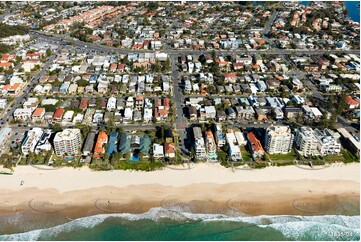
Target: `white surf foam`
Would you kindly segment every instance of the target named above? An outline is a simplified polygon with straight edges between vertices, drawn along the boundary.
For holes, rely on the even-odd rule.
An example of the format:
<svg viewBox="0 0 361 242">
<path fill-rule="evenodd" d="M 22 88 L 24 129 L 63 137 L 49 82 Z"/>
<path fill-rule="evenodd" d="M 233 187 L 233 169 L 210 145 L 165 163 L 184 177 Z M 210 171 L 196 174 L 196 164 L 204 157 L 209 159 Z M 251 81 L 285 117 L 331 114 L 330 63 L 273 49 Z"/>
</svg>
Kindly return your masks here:
<svg viewBox="0 0 361 242">
<path fill-rule="evenodd" d="M 199 222 L 222 221 L 230 221 L 243 223 L 241 226 L 258 226 L 262 228 L 270 227 L 279 231 L 288 238 L 293 239 L 301 238 L 306 233 L 310 233 L 314 234 L 314 239 L 320 238 L 324 239 L 326 235 L 336 231 L 350 232 L 359 237 L 360 233 L 360 216 L 346 216 L 336 215 L 314 216 L 294 216 L 290 215 L 272 216 L 268 215 L 256 216 L 251 216 L 231 217 L 220 214 L 201 214 L 183 213 L 171 211 L 161 208 L 153 208 L 142 214 L 131 214 L 127 213 L 117 214 L 100 214 L 76 219 L 67 223 L 50 228 L 35 230 L 27 232 L 0 236 L 0 240 L 44 240 L 52 238 L 62 232 L 68 233 L 75 230 L 90 228 L 102 223 L 106 218 L 121 218 L 132 221 L 146 219 L 157 221 L 163 219 L 169 219 L 182 222 Z"/>
</svg>

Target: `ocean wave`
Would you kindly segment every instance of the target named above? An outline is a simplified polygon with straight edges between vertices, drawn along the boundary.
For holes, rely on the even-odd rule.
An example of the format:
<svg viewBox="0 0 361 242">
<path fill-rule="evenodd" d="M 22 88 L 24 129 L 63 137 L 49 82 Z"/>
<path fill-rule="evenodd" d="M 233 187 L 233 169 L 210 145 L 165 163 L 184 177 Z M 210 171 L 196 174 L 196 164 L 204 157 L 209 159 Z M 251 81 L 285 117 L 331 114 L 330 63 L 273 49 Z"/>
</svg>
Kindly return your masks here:
<svg viewBox="0 0 361 242">
<path fill-rule="evenodd" d="M 256 226 L 260 228 L 265 228 L 269 227 L 279 231 L 287 238 L 294 240 L 302 239 L 307 234 L 312 236 L 307 239 L 313 240 L 329 238 L 329 240 L 336 239 L 332 237 L 332 232 L 337 232 L 352 233 L 353 238 L 360 238 L 360 216 L 327 215 L 323 216 L 305 216 L 283 215 L 269 215 L 233 217 L 220 214 L 196 214 L 181 212 L 170 211 L 163 208 L 153 208 L 146 212 L 141 214 L 131 214 L 127 213 L 117 214 L 100 214 L 76 219 L 64 224 L 44 229 L 40 229 L 27 232 L 0 236 L 0 240 L 8 241 L 9 240 L 49 240 L 60 233 L 68 233 L 82 229 L 90 229 L 102 223 L 109 218 L 120 218 L 126 221 L 132 221 L 149 219 L 157 222 L 166 219 L 177 221 L 181 223 L 198 222 L 239 222 L 243 226 Z"/>
</svg>

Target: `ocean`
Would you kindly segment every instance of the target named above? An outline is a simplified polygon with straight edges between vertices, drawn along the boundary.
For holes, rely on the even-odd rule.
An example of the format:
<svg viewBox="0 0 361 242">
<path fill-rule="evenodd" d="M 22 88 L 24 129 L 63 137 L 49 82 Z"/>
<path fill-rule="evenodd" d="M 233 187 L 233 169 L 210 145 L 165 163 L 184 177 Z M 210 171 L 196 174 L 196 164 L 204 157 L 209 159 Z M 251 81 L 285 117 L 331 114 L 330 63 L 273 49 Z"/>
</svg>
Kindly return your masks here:
<svg viewBox="0 0 361 242">
<path fill-rule="evenodd" d="M 348 10 L 348 17 L 352 20 L 358 22 L 360 22 L 360 8 L 358 6 L 360 3 L 360 1 L 345 1 L 345 5 L 347 10 Z M 311 2 L 309 1 L 299 1 L 299 4 L 306 5 L 307 5 Z"/>
<path fill-rule="evenodd" d="M 359 8 L 360 1 L 346 1 L 345 4 L 348 11 L 348 17 L 352 20 L 358 22 L 360 22 L 360 6 Z"/>
<path fill-rule="evenodd" d="M 153 241 L 174 240 L 288 240 L 328 240 L 349 241 L 360 240 L 360 216 L 327 215 L 319 216 L 297 216 L 293 215 L 271 216 L 247 216 L 235 217 L 217 214 L 194 214 L 183 212 L 170 211 L 163 208 L 153 208 L 142 214 L 101 214 L 80 218 L 55 226 L 7 235 L 0 235 L 0 240 L 122 240 L 149 240 Z"/>
</svg>

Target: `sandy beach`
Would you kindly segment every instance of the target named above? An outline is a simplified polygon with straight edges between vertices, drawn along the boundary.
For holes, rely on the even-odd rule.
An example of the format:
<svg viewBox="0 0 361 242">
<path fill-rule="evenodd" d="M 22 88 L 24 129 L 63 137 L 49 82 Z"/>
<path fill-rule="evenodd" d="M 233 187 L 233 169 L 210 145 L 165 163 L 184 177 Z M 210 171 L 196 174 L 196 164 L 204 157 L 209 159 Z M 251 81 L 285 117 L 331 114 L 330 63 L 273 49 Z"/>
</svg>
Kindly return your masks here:
<svg viewBox="0 0 361 242">
<path fill-rule="evenodd" d="M 189 170 L 177 170 L 173 167 L 153 172 L 141 172 L 116 170 L 112 171 L 94 172 L 87 168 L 63 168 L 56 170 L 43 170 L 28 166 L 16 167 L 13 175 L 0 175 L 0 221 L 9 219 L 9 216 L 22 216 L 21 219 L 32 221 L 37 218 L 51 220 L 55 217 L 64 217 L 59 223 L 81 217 L 104 213 L 143 213 L 152 208 L 160 207 L 170 211 L 198 213 L 225 214 L 229 216 L 282 215 L 316 215 L 331 214 L 354 215 L 359 214 L 360 164 L 339 165 L 317 170 L 311 170 L 294 166 L 284 167 L 275 167 L 253 170 L 234 170 L 222 167 L 218 164 L 196 164 Z M 13 224 L 9 223 L 2 231 L 19 231 Z"/>
<path fill-rule="evenodd" d="M 2 175 L 0 186 L 0 209 L 8 210 L 31 208 L 33 203 L 40 207 L 40 201 L 57 202 L 57 208 L 47 208 L 54 210 L 77 206 L 93 206 L 97 199 L 100 204 L 105 201 L 111 204 L 112 202 L 143 204 L 149 203 L 145 209 L 154 206 L 160 206 L 161 201 L 174 200 L 179 200 L 183 202 L 188 202 L 193 200 L 218 202 L 223 204 L 232 199 L 257 203 L 260 202 L 274 204 L 287 201 L 288 203 L 298 198 L 311 197 L 321 198 L 327 196 L 354 196 L 359 194 L 360 174 L 360 164 L 336 165 L 323 169 L 311 170 L 294 166 L 282 167 L 270 167 L 265 169 L 249 170 L 234 170 L 222 167 L 218 164 L 198 164 L 187 170 L 176 170 L 174 166 L 163 170 L 151 172 L 124 171 L 120 170 L 95 172 L 87 168 L 64 168 L 53 170 L 44 170 L 29 166 L 17 166 L 13 175 Z M 274 213 L 273 209 L 265 209 L 264 204 L 258 205 L 263 213 Z M 19 184 L 23 181 L 23 185 Z"/>
<path fill-rule="evenodd" d="M 63 168 L 51 170 L 42 170 L 50 168 L 45 166 L 40 169 L 30 166 L 22 166 L 16 167 L 13 175 L 1 175 L 0 189 L 6 189 L 16 191 L 23 190 L 27 188 L 50 189 L 54 189 L 60 192 L 67 192 L 77 190 L 82 190 L 106 186 L 123 187 L 134 185 L 147 185 L 156 184 L 164 186 L 180 187 L 200 183 L 206 183 L 225 184 L 241 182 L 263 182 L 291 180 L 305 180 L 303 179 L 324 181 L 333 180 L 339 180 L 352 181 L 358 183 L 360 182 L 360 164 L 337 164 L 323 169 L 317 168 L 311 171 L 308 166 L 299 167 L 295 166 L 279 167 L 268 167 L 264 169 L 253 169 L 249 170 L 240 168 L 236 170 L 229 168 L 225 168 L 218 164 L 201 163 L 193 165 L 190 169 L 183 169 L 182 171 L 180 166 L 167 168 L 151 172 L 126 171 L 122 170 L 104 171 L 92 171 L 86 167 L 74 169 L 75 168 Z M 21 180 L 25 183 L 20 186 Z"/>
</svg>

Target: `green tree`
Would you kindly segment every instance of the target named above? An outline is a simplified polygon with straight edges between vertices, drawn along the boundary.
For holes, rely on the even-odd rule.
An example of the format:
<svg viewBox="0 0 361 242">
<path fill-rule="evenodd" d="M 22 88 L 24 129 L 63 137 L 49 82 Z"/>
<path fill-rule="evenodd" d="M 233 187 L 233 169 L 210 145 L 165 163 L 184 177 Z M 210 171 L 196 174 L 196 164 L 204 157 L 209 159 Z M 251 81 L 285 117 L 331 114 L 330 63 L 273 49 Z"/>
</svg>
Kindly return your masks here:
<svg viewBox="0 0 361 242">
<path fill-rule="evenodd" d="M 43 109 L 44 107 L 46 111 L 49 112 L 55 112 L 55 111 L 57 107 L 54 105 L 49 105 L 51 104 L 47 105 L 43 105 Z"/>
<path fill-rule="evenodd" d="M 88 81 L 87 81 L 83 79 L 82 79 L 77 82 L 78 86 L 80 86 L 84 87 L 88 85 Z"/>
<path fill-rule="evenodd" d="M 55 123 L 53 127 L 53 131 L 56 133 L 57 132 L 59 132 L 63 130 L 62 126 L 58 123 Z"/>
<path fill-rule="evenodd" d="M 168 57 L 165 62 L 165 69 L 166 71 L 170 71 L 171 69 L 171 62 L 169 57 Z"/>
<path fill-rule="evenodd" d="M 52 52 L 50 48 L 49 47 L 46 51 L 46 55 L 47 57 L 51 56 Z"/>
</svg>

